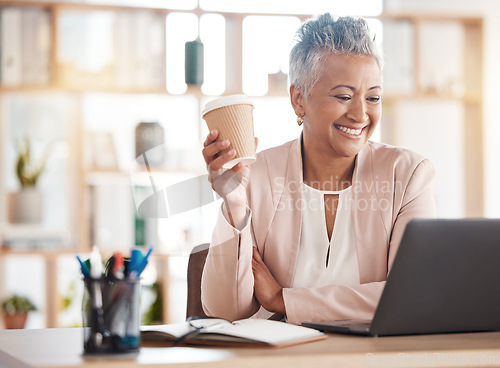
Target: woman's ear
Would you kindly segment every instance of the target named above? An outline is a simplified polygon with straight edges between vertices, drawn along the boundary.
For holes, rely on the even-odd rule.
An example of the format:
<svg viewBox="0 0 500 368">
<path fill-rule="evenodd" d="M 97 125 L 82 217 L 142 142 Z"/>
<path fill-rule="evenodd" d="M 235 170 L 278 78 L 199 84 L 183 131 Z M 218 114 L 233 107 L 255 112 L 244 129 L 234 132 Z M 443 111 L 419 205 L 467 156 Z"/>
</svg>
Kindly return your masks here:
<svg viewBox="0 0 500 368">
<path fill-rule="evenodd" d="M 291 103 L 296 115 L 299 116 L 303 117 L 305 115 L 305 111 L 304 102 L 305 98 L 303 93 L 302 90 L 293 84 L 291 84 L 290 87 L 290 95 Z"/>
</svg>

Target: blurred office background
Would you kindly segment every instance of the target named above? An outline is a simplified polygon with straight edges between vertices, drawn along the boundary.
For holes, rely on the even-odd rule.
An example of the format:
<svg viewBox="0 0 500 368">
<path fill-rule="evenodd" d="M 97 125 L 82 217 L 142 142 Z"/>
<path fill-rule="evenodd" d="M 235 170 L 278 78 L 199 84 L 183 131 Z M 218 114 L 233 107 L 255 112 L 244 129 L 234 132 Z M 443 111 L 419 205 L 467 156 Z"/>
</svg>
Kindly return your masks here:
<svg viewBox="0 0 500 368">
<path fill-rule="evenodd" d="M 80 324 L 82 281 L 75 255 L 87 256 L 93 244 L 98 244 L 106 256 L 117 250 L 127 254 L 133 246 L 154 246 L 154 260 L 144 273 L 143 313 L 160 311 L 162 322 L 178 322 L 185 318 L 187 256 L 196 244 L 209 242 L 220 202 L 216 201 L 162 218 L 149 218 L 138 209 L 141 203 L 164 189 L 179 184 L 180 203 L 198 195 L 191 183 L 206 172 L 200 149 L 208 131 L 199 113 L 207 101 L 221 94 L 246 93 L 255 101 L 254 122 L 260 151 L 296 138 L 300 134 L 288 97 L 288 54 L 299 22 L 321 12 L 366 16 L 385 57 L 383 111 L 382 123 L 372 139 L 410 148 L 430 158 L 437 168 L 436 198 L 439 217 L 500 217 L 499 169 L 500 139 L 496 98 L 500 98 L 500 50 L 497 37 L 500 32 L 500 2 L 493 0 L 351 0 L 270 1 L 198 0 L 158 0 L 0 1 L 0 6 L 0 285 L 0 299 L 13 294 L 29 295 L 39 309 L 29 316 L 27 328 L 76 326 Z M 30 215 L 40 206 L 40 219 L 14 220 L 11 195 L 21 190 L 16 174 L 18 152 L 28 140 L 33 160 L 42 160 L 47 151 L 46 166 L 36 186 L 38 198 L 31 200 Z M 190 49 L 188 64 L 201 59 L 200 47 L 203 43 L 203 83 L 185 84 L 185 45 Z M 151 308 L 160 293 L 163 297 L 163 308 Z M 147 151 L 151 166 L 148 173 L 142 153 Z"/>
</svg>

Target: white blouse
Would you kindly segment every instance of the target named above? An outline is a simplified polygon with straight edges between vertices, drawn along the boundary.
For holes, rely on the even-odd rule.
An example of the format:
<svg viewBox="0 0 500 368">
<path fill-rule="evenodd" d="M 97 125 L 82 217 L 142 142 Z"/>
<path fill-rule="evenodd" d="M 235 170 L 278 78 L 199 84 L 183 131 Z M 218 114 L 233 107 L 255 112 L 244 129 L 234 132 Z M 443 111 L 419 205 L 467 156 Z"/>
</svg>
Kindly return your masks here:
<svg viewBox="0 0 500 368">
<path fill-rule="evenodd" d="M 357 254 L 351 211 L 352 201 L 352 186 L 340 191 L 320 191 L 303 183 L 303 202 L 302 227 L 299 252 L 292 287 L 319 287 L 336 284 L 348 285 L 350 286 L 360 284 Z M 338 194 L 339 198 L 333 231 L 330 240 L 328 236 L 326 222 L 324 197 L 329 194 Z"/>
</svg>

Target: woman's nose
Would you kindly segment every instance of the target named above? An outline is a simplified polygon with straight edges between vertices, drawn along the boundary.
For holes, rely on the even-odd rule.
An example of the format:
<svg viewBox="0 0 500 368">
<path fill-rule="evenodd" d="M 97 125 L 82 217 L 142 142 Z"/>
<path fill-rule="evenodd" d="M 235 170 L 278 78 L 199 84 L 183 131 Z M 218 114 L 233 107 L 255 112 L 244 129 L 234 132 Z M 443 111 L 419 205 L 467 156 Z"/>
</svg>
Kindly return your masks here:
<svg viewBox="0 0 500 368">
<path fill-rule="evenodd" d="M 346 115 L 347 118 L 355 122 L 359 123 L 363 123 L 367 121 L 368 117 L 366 108 L 365 104 L 361 101 L 353 101 Z"/>
</svg>

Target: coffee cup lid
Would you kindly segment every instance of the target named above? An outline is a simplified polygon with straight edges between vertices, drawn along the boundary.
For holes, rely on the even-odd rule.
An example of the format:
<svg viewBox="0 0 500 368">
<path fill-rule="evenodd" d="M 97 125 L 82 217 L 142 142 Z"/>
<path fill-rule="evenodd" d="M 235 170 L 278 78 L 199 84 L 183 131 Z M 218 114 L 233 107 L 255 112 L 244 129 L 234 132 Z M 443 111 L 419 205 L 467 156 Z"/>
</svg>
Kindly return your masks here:
<svg viewBox="0 0 500 368">
<path fill-rule="evenodd" d="M 202 111 L 202 116 L 213 110 L 226 106 L 238 104 L 247 104 L 255 107 L 255 106 L 251 99 L 247 96 L 243 94 L 239 94 L 237 95 L 230 95 L 221 97 L 208 102 Z"/>
</svg>

